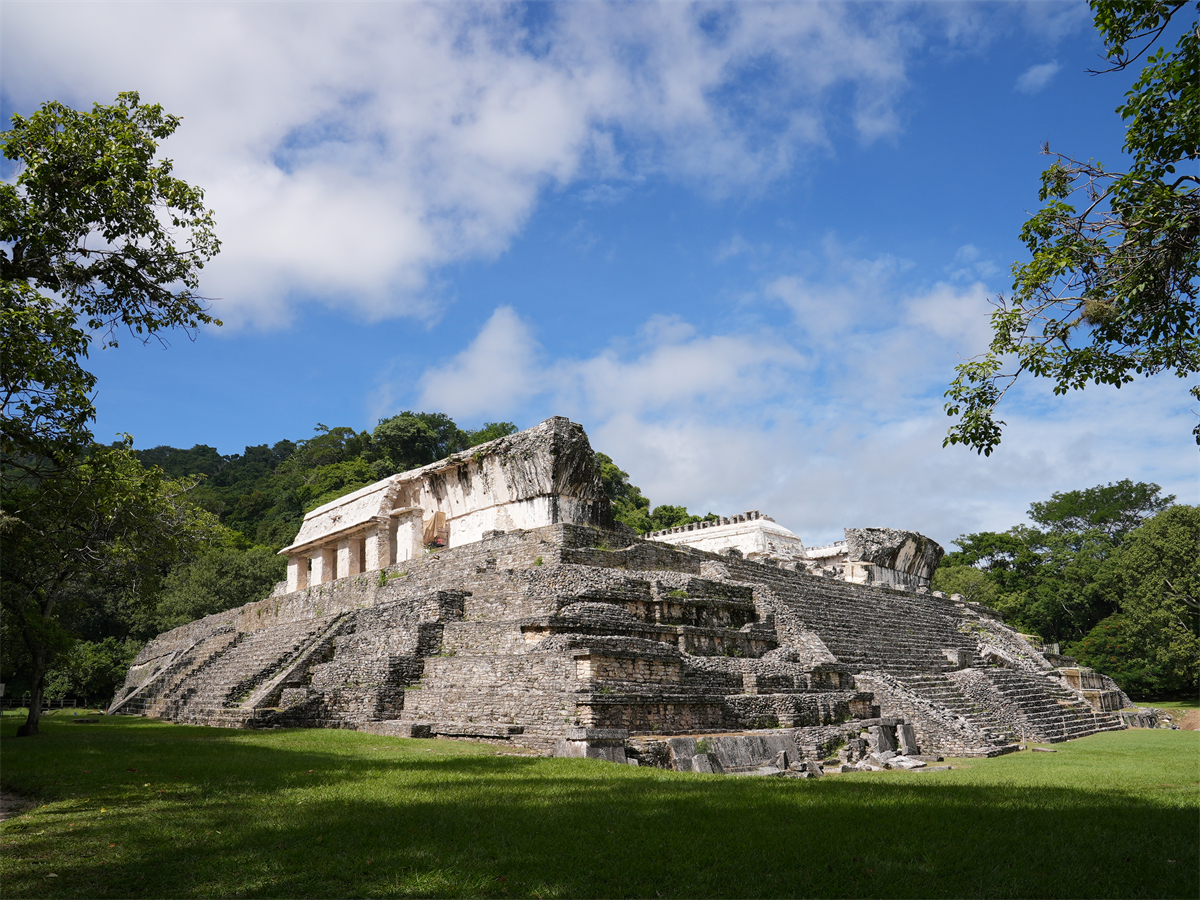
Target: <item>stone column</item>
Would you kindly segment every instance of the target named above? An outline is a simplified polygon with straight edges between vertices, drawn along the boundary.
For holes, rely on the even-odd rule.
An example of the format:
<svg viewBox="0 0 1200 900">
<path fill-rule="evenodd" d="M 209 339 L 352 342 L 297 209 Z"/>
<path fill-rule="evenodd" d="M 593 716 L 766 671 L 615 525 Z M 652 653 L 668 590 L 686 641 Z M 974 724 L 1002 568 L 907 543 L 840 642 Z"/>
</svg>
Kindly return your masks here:
<svg viewBox="0 0 1200 900">
<path fill-rule="evenodd" d="M 292 592 L 306 589 L 308 585 L 308 570 L 309 560 L 306 555 L 293 554 L 289 556 L 287 570 L 287 592 Z"/>
<path fill-rule="evenodd" d="M 396 522 L 396 536 L 395 540 L 396 554 L 396 563 L 422 556 L 424 552 L 424 536 L 423 511 L 418 507 L 410 507 L 397 511 L 392 512 Z"/>
<path fill-rule="evenodd" d="M 336 550 L 332 547 L 322 547 L 315 550 L 312 557 L 312 571 L 310 583 L 314 585 L 318 585 L 330 582 L 335 579 Z"/>
<path fill-rule="evenodd" d="M 363 556 L 363 542 L 361 538 L 346 538 L 339 541 L 337 547 L 337 577 L 342 577 L 359 574 L 362 570 Z"/>
<path fill-rule="evenodd" d="M 364 567 L 365 571 L 379 570 L 391 565 L 395 560 L 394 547 L 393 520 L 381 517 L 373 520 L 373 524 L 368 529 L 365 541 Z"/>
</svg>

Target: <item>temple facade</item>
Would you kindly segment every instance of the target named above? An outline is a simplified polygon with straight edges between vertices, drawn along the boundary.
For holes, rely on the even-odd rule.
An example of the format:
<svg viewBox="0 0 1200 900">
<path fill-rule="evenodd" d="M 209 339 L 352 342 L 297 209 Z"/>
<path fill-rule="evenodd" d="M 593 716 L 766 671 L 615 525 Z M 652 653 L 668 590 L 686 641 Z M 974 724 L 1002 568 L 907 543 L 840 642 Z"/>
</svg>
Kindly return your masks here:
<svg viewBox="0 0 1200 900">
<path fill-rule="evenodd" d="M 289 593 L 367 571 L 380 570 L 424 554 L 427 548 L 456 547 L 479 541 L 487 532 L 537 528 L 560 523 L 612 526 L 611 513 L 588 440 L 581 426 L 563 417 L 552 417 L 534 428 L 480 445 L 429 465 L 389 477 L 308 512 L 294 542 L 279 553 L 288 557 L 286 589 Z"/>
</svg>

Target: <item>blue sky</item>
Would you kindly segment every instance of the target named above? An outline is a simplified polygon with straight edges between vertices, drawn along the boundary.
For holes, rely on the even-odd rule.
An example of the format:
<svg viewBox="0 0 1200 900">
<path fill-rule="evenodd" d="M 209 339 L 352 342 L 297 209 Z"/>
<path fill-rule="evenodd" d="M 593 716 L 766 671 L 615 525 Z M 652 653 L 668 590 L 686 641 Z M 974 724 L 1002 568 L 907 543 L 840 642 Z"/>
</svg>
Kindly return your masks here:
<svg viewBox="0 0 1200 900">
<path fill-rule="evenodd" d="M 1088 75 L 1102 49 L 1084 3 L 613 5 L 38 3 L 3 4 L 2 113 L 29 112 L 47 98 L 82 107 L 132 89 L 185 120 L 163 149 L 182 177 L 205 188 L 224 246 L 202 285 L 225 327 L 142 347 L 132 340 L 90 359 L 99 380 L 97 437 L 129 431 L 138 446 L 212 444 L 224 452 L 311 435 L 316 422 L 365 428 L 405 408 L 448 412 L 464 427 L 504 419 L 526 428 L 555 413 L 577 420 L 653 500 L 729 514 L 757 507 L 817 545 L 839 538 L 844 526 L 914 527 L 947 544 L 959 533 L 1012 526 L 1034 499 L 1123 478 L 1157 482 L 1186 502 L 1198 502 L 1189 384 L 1169 377 L 1058 398 L 1032 381 L 1007 398 L 1005 443 L 990 459 L 940 444 L 948 426 L 941 397 L 958 361 L 988 343 L 988 298 L 1008 290 L 1022 221 L 1036 208 L 1041 146 L 1118 163 L 1122 125 L 1114 112 L 1131 78 Z"/>
</svg>

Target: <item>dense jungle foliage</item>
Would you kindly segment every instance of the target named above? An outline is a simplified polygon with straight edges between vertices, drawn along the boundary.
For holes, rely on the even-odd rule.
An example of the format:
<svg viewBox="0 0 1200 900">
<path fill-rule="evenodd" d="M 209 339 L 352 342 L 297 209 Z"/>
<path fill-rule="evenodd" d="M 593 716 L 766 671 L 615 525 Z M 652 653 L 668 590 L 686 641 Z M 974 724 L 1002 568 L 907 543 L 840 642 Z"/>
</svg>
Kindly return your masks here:
<svg viewBox="0 0 1200 900">
<path fill-rule="evenodd" d="M 1126 481 L 1055 494 L 1049 501 L 1032 504 L 1027 514 L 1035 526 L 1018 525 L 1006 531 L 962 535 L 954 542 L 960 549 L 946 555 L 934 578 L 934 588 L 963 596 L 996 609 L 1012 627 L 1061 645 L 1065 653 L 1114 678 L 1133 698 L 1196 693 L 1200 676 L 1200 507 L 1174 505 L 1175 496 L 1162 496 L 1158 485 Z"/>
</svg>

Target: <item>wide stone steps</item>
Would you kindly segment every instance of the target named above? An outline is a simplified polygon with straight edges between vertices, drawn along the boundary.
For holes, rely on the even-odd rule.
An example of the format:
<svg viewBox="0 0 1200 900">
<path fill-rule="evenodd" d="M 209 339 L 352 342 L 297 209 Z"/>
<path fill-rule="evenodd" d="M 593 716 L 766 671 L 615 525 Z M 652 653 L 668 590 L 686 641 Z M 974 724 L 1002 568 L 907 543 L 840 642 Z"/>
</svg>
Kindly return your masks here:
<svg viewBox="0 0 1200 900">
<path fill-rule="evenodd" d="M 976 725 L 984 735 L 997 744 L 1011 743 L 1018 736 L 992 712 L 964 697 L 950 679 L 944 675 L 926 674 L 904 677 L 900 680 L 919 696 L 939 704 L 957 715 L 961 716 Z"/>
<path fill-rule="evenodd" d="M 151 689 L 150 696 L 141 705 L 140 714 L 158 718 L 169 712 L 180 697 L 188 693 L 187 686 L 194 677 L 238 642 L 240 635 L 232 631 L 222 632 L 192 648 L 163 673 L 159 680 L 159 687 Z"/>
<path fill-rule="evenodd" d="M 191 709 L 204 710 L 237 706 L 253 689 L 291 661 L 320 633 L 328 622 L 327 618 L 282 625 L 256 632 L 242 633 L 214 652 L 207 654 L 158 696 L 153 714 L 187 718 Z"/>
<path fill-rule="evenodd" d="M 987 676 L 1003 699 L 1018 708 L 1027 725 L 1031 737 L 1052 742 L 1074 739 L 1102 731 L 1123 729 L 1124 725 L 1116 715 L 1098 712 L 1072 691 L 1045 678 L 1037 676 L 1027 676 L 1001 669 L 987 670 Z"/>
<path fill-rule="evenodd" d="M 866 588 L 824 578 L 792 577 L 767 573 L 771 590 L 808 629 L 817 634 L 839 661 L 858 670 L 881 669 L 902 675 L 949 671 L 957 666 L 944 655 L 945 650 L 975 651 L 974 638 L 960 631 L 961 613 L 947 601 L 922 595 Z"/>
</svg>

